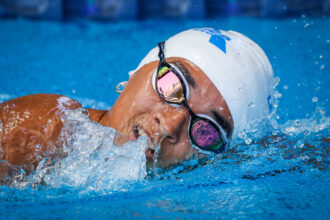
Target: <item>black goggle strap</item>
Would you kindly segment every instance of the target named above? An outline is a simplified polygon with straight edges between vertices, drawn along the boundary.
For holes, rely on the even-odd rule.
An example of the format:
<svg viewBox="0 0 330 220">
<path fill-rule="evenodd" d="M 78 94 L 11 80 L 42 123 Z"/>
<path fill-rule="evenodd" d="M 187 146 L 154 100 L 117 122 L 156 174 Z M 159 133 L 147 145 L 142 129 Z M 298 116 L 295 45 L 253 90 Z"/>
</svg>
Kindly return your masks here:
<svg viewBox="0 0 330 220">
<path fill-rule="evenodd" d="M 164 50 L 165 42 L 160 42 L 159 44 L 158 42 L 159 51 L 158 55 L 159 59 L 160 60 L 159 65 L 163 64 L 163 63 L 165 59 Z"/>
<path fill-rule="evenodd" d="M 160 60 L 159 63 L 157 70 L 157 76 L 156 80 L 161 77 L 168 72 L 171 71 L 176 74 L 180 81 L 183 89 L 184 99 L 179 103 L 175 103 L 173 104 L 178 104 L 184 106 L 190 114 L 191 116 L 191 122 L 189 132 L 191 137 L 191 130 L 196 120 L 204 120 L 206 121 L 216 128 L 219 133 L 221 137 L 221 141 L 225 147 L 226 143 L 221 130 L 211 121 L 205 118 L 202 118 L 193 113 L 193 112 L 189 107 L 186 98 L 186 87 L 181 75 L 172 67 L 166 62 L 165 57 L 164 50 L 165 42 L 160 42 L 159 44 L 158 42 L 159 51 L 158 56 Z M 160 95 L 158 91 L 157 89 L 157 93 Z M 160 96 L 165 100 L 164 97 Z"/>
</svg>

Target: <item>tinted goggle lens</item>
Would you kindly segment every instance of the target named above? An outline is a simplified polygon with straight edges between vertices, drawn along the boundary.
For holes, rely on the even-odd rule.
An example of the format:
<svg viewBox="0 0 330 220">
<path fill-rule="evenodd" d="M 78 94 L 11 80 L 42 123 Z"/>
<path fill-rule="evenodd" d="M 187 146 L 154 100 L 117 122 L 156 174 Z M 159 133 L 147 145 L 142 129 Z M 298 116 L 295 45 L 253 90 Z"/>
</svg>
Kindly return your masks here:
<svg viewBox="0 0 330 220">
<path fill-rule="evenodd" d="M 176 74 L 169 68 L 165 66 L 163 66 L 159 69 L 158 73 L 156 86 L 158 92 L 161 96 L 166 101 L 174 103 L 179 103 L 183 101 L 184 100 L 184 96 L 182 84 L 180 80 Z"/>
<path fill-rule="evenodd" d="M 200 149 L 210 151 L 219 151 L 223 150 L 224 146 L 223 140 L 219 130 L 213 123 L 208 120 L 203 119 L 199 117 L 193 121 L 190 126 L 190 136 L 195 145 L 197 145 Z M 165 101 L 173 103 L 181 103 L 185 98 L 183 86 L 179 77 L 174 71 L 173 69 L 166 66 L 161 66 L 158 71 L 157 76 L 156 87 L 159 94 Z"/>
<path fill-rule="evenodd" d="M 190 131 L 190 135 L 194 143 L 198 146 L 203 150 L 212 151 L 219 151 L 223 150 L 224 144 L 221 136 L 218 129 L 213 124 L 208 121 L 202 119 L 198 119 L 193 122 L 192 123 Z"/>
</svg>

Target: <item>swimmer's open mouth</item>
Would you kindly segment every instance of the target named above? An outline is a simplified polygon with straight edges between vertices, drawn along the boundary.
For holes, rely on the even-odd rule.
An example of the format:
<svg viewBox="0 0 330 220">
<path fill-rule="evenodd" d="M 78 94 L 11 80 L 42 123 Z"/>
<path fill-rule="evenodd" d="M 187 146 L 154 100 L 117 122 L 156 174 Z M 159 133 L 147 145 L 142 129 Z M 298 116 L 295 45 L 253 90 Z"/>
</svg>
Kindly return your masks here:
<svg viewBox="0 0 330 220">
<path fill-rule="evenodd" d="M 149 161 L 154 160 L 155 153 L 155 149 L 156 147 L 154 143 L 153 144 L 154 138 L 150 136 L 149 132 L 142 128 L 141 126 L 135 125 L 134 127 L 133 125 L 133 129 L 134 139 L 136 140 L 141 136 L 146 136 L 150 138 L 150 142 L 148 146 L 148 148 L 146 148 L 145 153 L 146 159 Z"/>
</svg>

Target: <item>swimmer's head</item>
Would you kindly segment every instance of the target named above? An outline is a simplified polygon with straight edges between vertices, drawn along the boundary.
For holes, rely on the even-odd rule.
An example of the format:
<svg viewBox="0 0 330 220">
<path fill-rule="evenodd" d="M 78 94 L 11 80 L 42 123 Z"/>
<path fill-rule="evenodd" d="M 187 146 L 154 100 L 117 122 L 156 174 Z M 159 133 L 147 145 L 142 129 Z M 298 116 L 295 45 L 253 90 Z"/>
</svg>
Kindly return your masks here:
<svg viewBox="0 0 330 220">
<path fill-rule="evenodd" d="M 164 53 L 166 61 L 184 77 L 187 89 L 186 94 L 188 106 L 194 113 L 204 115 L 221 127 L 223 134 L 229 140 L 240 131 L 247 128 L 268 115 L 271 109 L 273 72 L 267 57 L 258 45 L 245 36 L 233 31 L 222 31 L 209 28 L 200 28 L 182 32 L 172 37 L 165 42 Z M 155 87 L 155 77 L 159 62 L 159 48 L 155 46 L 141 62 L 136 70 L 130 72 L 130 78 L 128 84 L 108 114 L 104 118 L 101 123 L 112 127 L 125 134 L 132 140 L 141 135 L 147 135 L 160 146 L 158 161 L 160 166 L 167 166 L 191 157 L 198 152 L 190 146 L 192 141 L 188 131 L 191 119 L 191 113 L 184 107 L 167 103 L 157 93 Z M 148 150 L 147 157 L 152 156 L 153 150 Z"/>
</svg>

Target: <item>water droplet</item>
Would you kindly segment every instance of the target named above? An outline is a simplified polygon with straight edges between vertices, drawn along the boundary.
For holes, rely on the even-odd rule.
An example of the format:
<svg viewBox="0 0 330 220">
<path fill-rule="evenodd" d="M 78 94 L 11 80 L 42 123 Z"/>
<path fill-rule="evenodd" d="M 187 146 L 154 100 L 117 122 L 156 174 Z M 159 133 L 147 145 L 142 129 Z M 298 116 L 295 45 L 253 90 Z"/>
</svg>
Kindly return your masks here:
<svg viewBox="0 0 330 220">
<path fill-rule="evenodd" d="M 302 14 L 301 17 L 304 18 L 307 16 L 304 14 Z"/>
<path fill-rule="evenodd" d="M 278 99 L 276 98 L 281 98 L 282 96 L 282 94 L 277 91 L 275 91 L 274 96 L 274 98 Z"/>
<path fill-rule="evenodd" d="M 248 107 L 252 108 L 255 107 L 255 103 L 254 102 L 250 102 L 248 105 Z"/>
<path fill-rule="evenodd" d="M 275 56 L 273 56 L 273 59 L 277 59 L 277 57 Z"/>
<path fill-rule="evenodd" d="M 322 161 L 322 156 L 319 155 L 315 157 L 317 162 L 318 162 Z"/>
<path fill-rule="evenodd" d="M 320 57 L 321 60 L 323 57 L 323 55 L 318 56 Z"/>
<path fill-rule="evenodd" d="M 273 136 L 278 135 L 278 131 L 274 130 L 273 132 L 272 130 L 272 135 L 275 135 Z"/>
<path fill-rule="evenodd" d="M 280 119 L 280 116 L 279 115 L 275 115 L 276 120 L 277 119 Z"/>
<path fill-rule="evenodd" d="M 295 120 L 295 125 L 296 127 L 300 127 L 300 124 L 301 126 L 300 120 Z"/>
<path fill-rule="evenodd" d="M 286 90 L 288 89 L 288 85 L 284 85 L 283 87 L 285 91 Z"/>
<path fill-rule="evenodd" d="M 306 28 L 310 26 L 310 23 L 306 23 L 304 26 L 304 28 Z"/>
<path fill-rule="evenodd" d="M 317 61 L 315 61 L 316 66 L 318 64 L 320 63 Z"/>
<path fill-rule="evenodd" d="M 299 148 L 303 148 L 304 147 L 304 143 L 299 143 L 298 141 L 297 146 Z"/>
<path fill-rule="evenodd" d="M 310 135 L 310 131 L 306 130 L 304 133 L 305 137 L 306 136 Z"/>
<path fill-rule="evenodd" d="M 330 40 L 328 39 L 327 38 L 326 43 L 330 43 Z"/>
<path fill-rule="evenodd" d="M 244 142 L 245 140 L 245 144 L 250 145 L 252 143 L 252 139 L 250 138 L 245 138 Z"/>
<path fill-rule="evenodd" d="M 221 106 L 219 108 L 220 111 L 223 111 L 224 108 Z"/>
<path fill-rule="evenodd" d="M 75 88 L 74 90 L 73 88 L 72 93 L 75 94 L 76 92 Z"/>
<path fill-rule="evenodd" d="M 312 100 L 313 102 L 317 102 L 318 101 L 318 97 L 313 97 Z"/>
<path fill-rule="evenodd" d="M 278 85 L 280 81 L 280 78 L 279 77 L 275 77 L 274 80 L 273 84 L 273 88 L 276 88 Z"/>
<path fill-rule="evenodd" d="M 323 63 L 320 67 L 320 70 L 322 70 L 326 67 L 325 66 Z"/>
</svg>

